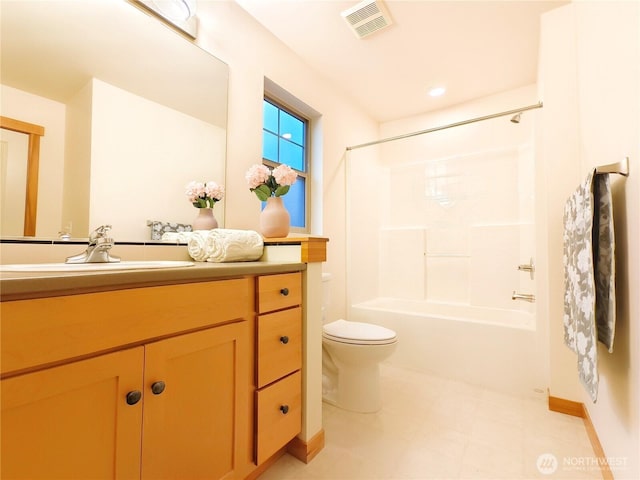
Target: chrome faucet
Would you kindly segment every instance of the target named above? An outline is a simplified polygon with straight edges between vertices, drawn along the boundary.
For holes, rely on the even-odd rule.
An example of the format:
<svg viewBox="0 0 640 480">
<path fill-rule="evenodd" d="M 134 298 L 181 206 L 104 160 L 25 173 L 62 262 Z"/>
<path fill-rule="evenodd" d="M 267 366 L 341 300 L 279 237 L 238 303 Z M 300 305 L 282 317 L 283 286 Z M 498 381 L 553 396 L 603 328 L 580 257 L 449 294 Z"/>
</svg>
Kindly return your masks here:
<svg viewBox="0 0 640 480">
<path fill-rule="evenodd" d="M 530 258 L 530 260 L 529 264 L 524 264 L 518 265 L 517 269 L 520 271 L 527 271 L 530 273 L 530 277 L 533 281 L 534 277 L 535 267 L 534 265 L 533 258 Z"/>
<path fill-rule="evenodd" d="M 535 302 L 535 296 L 532 294 L 524 294 L 516 293 L 516 291 L 513 291 L 512 296 L 512 300 L 516 300 L 518 299 L 530 302 L 532 303 Z"/>
<path fill-rule="evenodd" d="M 109 255 L 109 250 L 113 247 L 114 243 L 113 238 L 106 235 L 111 228 L 111 225 L 102 225 L 89 234 L 89 244 L 86 252 L 66 258 L 66 263 L 115 263 L 120 262 L 120 257 Z"/>
</svg>

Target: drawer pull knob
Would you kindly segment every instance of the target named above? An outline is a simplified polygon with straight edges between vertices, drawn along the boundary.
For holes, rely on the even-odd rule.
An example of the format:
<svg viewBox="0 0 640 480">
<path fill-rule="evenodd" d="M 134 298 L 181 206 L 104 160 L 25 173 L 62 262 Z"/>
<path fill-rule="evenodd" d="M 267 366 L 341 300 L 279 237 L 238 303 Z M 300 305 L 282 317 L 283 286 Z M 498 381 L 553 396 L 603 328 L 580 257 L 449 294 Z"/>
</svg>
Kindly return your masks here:
<svg viewBox="0 0 640 480">
<path fill-rule="evenodd" d="M 288 296 L 289 294 L 289 289 L 285 287 L 280 290 L 280 293 L 284 296 Z"/>
<path fill-rule="evenodd" d="M 280 340 L 281 343 L 286 345 L 289 341 L 289 337 L 287 336 L 282 336 L 281 335 Z"/>
<path fill-rule="evenodd" d="M 166 387 L 165 382 L 161 381 L 156 381 L 158 382 L 154 382 L 151 386 L 151 390 L 154 395 L 158 395 L 162 393 L 165 389 Z"/>
<path fill-rule="evenodd" d="M 282 405 L 280 406 L 280 410 L 283 414 L 287 414 L 289 410 L 289 406 L 287 405 Z"/>
<path fill-rule="evenodd" d="M 129 405 L 134 405 L 138 403 L 141 399 L 142 397 L 142 393 L 138 390 L 133 390 L 135 391 L 131 391 L 126 394 L 126 403 Z"/>
</svg>

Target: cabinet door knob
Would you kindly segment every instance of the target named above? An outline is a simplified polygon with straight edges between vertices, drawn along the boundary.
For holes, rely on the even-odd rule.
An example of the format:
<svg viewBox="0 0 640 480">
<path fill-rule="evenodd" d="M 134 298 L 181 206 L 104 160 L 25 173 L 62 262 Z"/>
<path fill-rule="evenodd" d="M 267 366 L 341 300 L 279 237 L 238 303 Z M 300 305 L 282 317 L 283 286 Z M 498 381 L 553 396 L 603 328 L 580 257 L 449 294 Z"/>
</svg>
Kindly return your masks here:
<svg viewBox="0 0 640 480">
<path fill-rule="evenodd" d="M 166 387 L 165 382 L 161 381 L 156 381 L 158 382 L 154 382 L 151 386 L 151 390 L 154 395 L 158 395 L 162 393 L 165 389 Z"/>
<path fill-rule="evenodd" d="M 280 290 L 280 293 L 284 296 L 288 296 L 289 292 L 289 289 L 285 287 Z"/>
<path fill-rule="evenodd" d="M 280 406 L 280 410 L 283 414 L 287 414 L 289 410 L 289 406 L 287 405 L 282 405 Z"/>
<path fill-rule="evenodd" d="M 287 336 L 282 336 L 281 335 L 280 340 L 281 343 L 286 345 L 289 341 L 289 337 Z"/>
<path fill-rule="evenodd" d="M 134 405 L 138 403 L 141 399 L 142 395 L 141 391 L 137 390 L 133 390 L 135 391 L 131 391 L 126 394 L 126 403 L 129 405 Z"/>
</svg>

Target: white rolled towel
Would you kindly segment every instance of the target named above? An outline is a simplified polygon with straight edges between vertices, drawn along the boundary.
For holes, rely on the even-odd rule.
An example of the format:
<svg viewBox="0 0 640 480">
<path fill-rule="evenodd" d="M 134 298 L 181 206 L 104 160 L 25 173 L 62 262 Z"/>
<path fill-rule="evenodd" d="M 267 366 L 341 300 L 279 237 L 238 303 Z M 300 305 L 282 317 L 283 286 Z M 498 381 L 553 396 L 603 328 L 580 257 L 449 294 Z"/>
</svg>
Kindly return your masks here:
<svg viewBox="0 0 640 480">
<path fill-rule="evenodd" d="M 191 257 L 196 261 L 202 262 L 206 261 L 209 254 L 207 250 L 207 238 L 210 231 L 203 230 L 199 230 L 191 233 L 193 234 L 188 238 L 187 245 L 188 252 Z"/>
<path fill-rule="evenodd" d="M 199 261 L 205 261 L 218 263 L 225 262 L 251 261 L 257 260 L 262 256 L 264 243 L 261 235 L 255 231 L 247 230 L 221 229 L 214 229 L 209 231 L 196 231 L 191 237 L 188 242 L 188 247 L 189 253 L 194 260 Z"/>
<path fill-rule="evenodd" d="M 192 236 L 193 232 L 166 232 L 162 234 L 161 240 L 167 242 L 184 243 L 188 243 L 189 238 Z"/>
<path fill-rule="evenodd" d="M 207 259 L 208 262 L 227 262 L 250 261 L 258 260 L 262 256 L 264 244 L 262 236 L 257 232 L 250 230 L 216 229 L 210 231 L 207 241 L 208 252 L 210 253 Z"/>
</svg>

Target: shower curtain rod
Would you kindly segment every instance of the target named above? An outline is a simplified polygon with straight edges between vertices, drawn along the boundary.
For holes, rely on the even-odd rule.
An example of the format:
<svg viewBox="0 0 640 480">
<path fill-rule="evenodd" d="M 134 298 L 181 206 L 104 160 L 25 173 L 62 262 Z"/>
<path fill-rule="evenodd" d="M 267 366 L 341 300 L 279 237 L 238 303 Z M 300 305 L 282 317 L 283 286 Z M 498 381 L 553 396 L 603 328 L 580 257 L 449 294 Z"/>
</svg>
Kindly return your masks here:
<svg viewBox="0 0 640 480">
<path fill-rule="evenodd" d="M 347 151 L 374 145 L 411 137 L 446 129 L 495 118 L 498 117 L 516 114 L 525 111 L 544 107 L 542 102 L 538 102 L 537 104 L 527 106 L 502 112 L 466 120 L 424 130 L 405 134 L 374 141 L 352 146 L 346 148 Z"/>
</svg>

